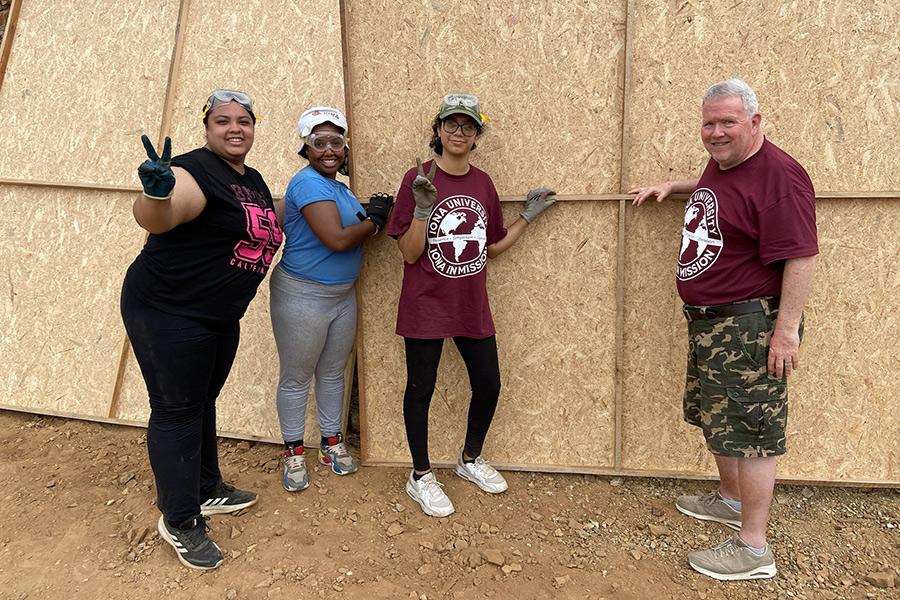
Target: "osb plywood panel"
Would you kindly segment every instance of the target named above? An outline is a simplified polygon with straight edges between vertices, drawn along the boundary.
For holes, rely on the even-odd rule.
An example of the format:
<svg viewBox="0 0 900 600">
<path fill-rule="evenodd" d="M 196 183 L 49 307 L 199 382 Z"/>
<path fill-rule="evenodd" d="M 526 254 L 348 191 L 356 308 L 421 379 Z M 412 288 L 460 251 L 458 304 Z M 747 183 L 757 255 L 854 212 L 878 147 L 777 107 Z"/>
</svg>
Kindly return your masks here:
<svg viewBox="0 0 900 600">
<path fill-rule="evenodd" d="M 0 405 L 39 412 L 46 410 L 104 418 L 113 392 L 124 333 L 119 312 L 119 293 L 124 271 L 144 238 L 131 226 L 131 194 L 0 185 L 0 206 L 5 217 L 0 222 L 0 253 L 3 257 L 0 285 L 0 362 L 3 366 Z"/>
<path fill-rule="evenodd" d="M 896 200 L 819 200 L 818 207 L 820 254 L 806 316 L 806 331 L 801 351 L 801 369 L 791 377 L 788 453 L 779 463 L 780 477 L 829 481 L 900 482 L 900 422 L 893 397 L 900 382 L 900 364 L 893 341 L 900 335 L 900 322 L 896 316 L 900 285 L 900 210 Z M 675 287 L 673 270 L 683 208 L 680 202 L 670 202 L 629 211 L 626 256 L 625 368 L 623 426 L 623 468 L 639 470 L 661 470 L 683 473 L 714 473 L 714 464 L 702 441 L 702 433 L 682 422 L 681 409 L 687 343 L 686 329 Z"/>
<path fill-rule="evenodd" d="M 299 140 L 296 124 L 300 114 L 308 108 L 319 104 L 344 108 L 344 95 L 339 0 L 257 0 L 229 3 L 213 0 L 191 0 L 187 18 L 183 56 L 176 75 L 171 134 L 175 153 L 188 151 L 205 143 L 204 129 L 199 115 L 212 89 L 228 88 L 246 91 L 254 100 L 254 108 L 259 117 L 254 145 L 246 161 L 262 173 L 273 194 L 282 195 L 293 173 L 307 163 L 296 155 Z"/>
<path fill-rule="evenodd" d="M 606 202 L 558 203 L 530 228 L 511 250 L 489 263 L 489 293 L 497 329 L 502 385 L 500 401 L 484 452 L 495 464 L 546 468 L 611 467 L 614 458 L 615 278 L 618 203 Z M 363 453 L 368 462 L 409 464 L 410 460 L 403 424 L 402 401 L 406 378 L 403 341 L 394 333 L 403 262 L 395 242 L 387 237 L 367 251 L 361 295 L 364 335 L 361 385 L 365 386 Z M 465 368 L 452 341 L 447 341 L 431 406 L 429 441 L 432 462 L 454 462 L 463 442 L 470 393 Z M 514 219 L 523 205 L 514 201 L 504 205 L 507 223 Z"/>
<path fill-rule="evenodd" d="M 0 177 L 5 178 L 66 183 L 138 185 L 135 170 L 142 152 L 139 137 L 143 130 L 155 135 L 160 126 L 179 2 L 172 0 L 137 0 L 130 2 L 108 0 L 80 3 L 35 0 L 23 2 L 15 34 L 14 49 L 0 93 L 0 127 L 16 134 L 0 138 Z"/>
<path fill-rule="evenodd" d="M 875 191 L 900 189 L 900 172 L 896 167 L 895 154 L 883 149 L 900 145 L 900 128 L 883 126 L 900 116 L 900 46 L 888 41 L 900 39 L 900 4 L 892 0 L 868 0 L 861 2 L 838 2 L 765 0 L 761 2 L 673 2 L 669 0 L 637 1 L 633 33 L 633 88 L 629 100 L 632 119 L 627 125 L 630 142 L 626 169 L 627 180 L 633 184 L 698 174 L 707 157 L 700 141 L 700 103 L 705 90 L 714 82 L 736 76 L 745 79 L 758 93 L 765 132 L 776 143 L 788 151 L 807 168 L 818 191 Z"/>
<path fill-rule="evenodd" d="M 269 309 L 269 277 L 267 276 L 241 322 L 241 340 L 233 368 L 217 403 L 217 428 L 221 434 L 242 437 L 256 437 L 276 442 L 281 440 L 275 397 L 279 373 L 279 361 L 272 331 Z M 150 413 L 146 389 L 134 356 L 129 352 L 117 413 L 113 416 L 122 420 L 145 423 Z M 306 414 L 305 443 L 316 446 L 320 436 L 317 419 L 317 409 L 314 392 L 311 388 Z M 354 359 L 351 354 L 345 376 L 348 391 L 352 383 Z M 348 404 L 345 400 L 342 421 L 346 423 Z"/>
<path fill-rule="evenodd" d="M 477 161 L 492 175 L 501 195 L 523 194 L 528 188 L 547 185 L 562 193 L 601 193 L 619 190 L 619 178 L 625 27 L 625 3 L 591 0 L 575 3 L 552 3 L 505 0 L 494 2 L 407 2 L 399 12 L 395 1 L 348 2 L 348 23 L 356 189 L 362 193 L 396 189 L 400 177 L 419 157 L 430 157 L 431 123 L 446 92 L 463 91 L 477 94 L 491 122 L 476 151 Z"/>
</svg>

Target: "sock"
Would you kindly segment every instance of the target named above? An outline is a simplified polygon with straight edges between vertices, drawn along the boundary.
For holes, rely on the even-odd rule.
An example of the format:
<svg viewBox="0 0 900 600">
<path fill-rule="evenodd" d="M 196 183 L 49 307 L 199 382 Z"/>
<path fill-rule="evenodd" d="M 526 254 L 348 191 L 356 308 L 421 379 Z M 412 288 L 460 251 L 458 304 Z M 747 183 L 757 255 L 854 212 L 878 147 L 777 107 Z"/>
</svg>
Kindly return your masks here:
<svg viewBox="0 0 900 600">
<path fill-rule="evenodd" d="M 742 502 L 740 501 L 724 497 L 720 492 L 717 492 L 719 497 L 724 503 L 737 512 L 742 512 Z"/>
<path fill-rule="evenodd" d="M 320 442 L 322 446 L 328 446 L 335 445 L 342 442 L 343 438 L 342 434 L 339 432 L 331 436 L 321 436 L 321 442 Z"/>
<path fill-rule="evenodd" d="M 461 456 L 462 459 L 464 464 L 473 464 L 475 461 L 478 455 L 472 458 L 466 458 L 466 453 L 464 450 Z"/>
<path fill-rule="evenodd" d="M 430 470 L 425 473 L 416 473 L 414 469 L 413 474 L 413 478 L 415 481 L 419 481 L 420 479 L 426 475 L 431 472 Z"/>
<path fill-rule="evenodd" d="M 751 545 L 738 536 L 740 540 L 754 555 L 759 556 L 764 555 L 768 547 L 768 543 L 762 547 L 756 547 Z"/>
</svg>

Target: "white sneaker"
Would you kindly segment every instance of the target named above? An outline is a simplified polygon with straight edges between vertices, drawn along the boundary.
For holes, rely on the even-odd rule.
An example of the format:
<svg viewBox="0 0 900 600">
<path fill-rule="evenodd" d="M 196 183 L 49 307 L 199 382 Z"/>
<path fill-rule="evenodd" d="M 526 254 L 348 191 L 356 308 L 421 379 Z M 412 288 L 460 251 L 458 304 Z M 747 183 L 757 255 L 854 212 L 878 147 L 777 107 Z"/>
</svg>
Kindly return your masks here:
<svg viewBox="0 0 900 600">
<path fill-rule="evenodd" d="M 455 511 L 453 504 L 442 489 L 442 484 L 438 482 L 433 472 L 427 473 L 417 481 L 413 476 L 413 470 L 406 484 L 406 491 L 409 496 L 418 503 L 426 514 L 435 517 L 447 517 Z"/>
<path fill-rule="evenodd" d="M 474 483 L 484 491 L 492 494 L 501 493 L 508 489 L 508 485 L 503 476 L 484 459 L 480 456 L 475 459 L 473 463 L 467 463 L 463 461 L 463 457 L 461 452 L 456 466 L 455 471 L 458 476 L 466 480 Z"/>
</svg>

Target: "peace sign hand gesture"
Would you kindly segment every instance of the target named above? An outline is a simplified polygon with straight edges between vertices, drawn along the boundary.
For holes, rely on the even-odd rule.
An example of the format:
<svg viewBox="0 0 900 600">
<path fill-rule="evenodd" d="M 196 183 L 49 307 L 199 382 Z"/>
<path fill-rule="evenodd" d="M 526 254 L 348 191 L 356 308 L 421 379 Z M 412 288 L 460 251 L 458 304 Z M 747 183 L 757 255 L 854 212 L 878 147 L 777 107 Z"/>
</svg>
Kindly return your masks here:
<svg viewBox="0 0 900 600">
<path fill-rule="evenodd" d="M 427 220 L 431 214 L 431 210 L 435 202 L 437 191 L 433 183 L 437 168 L 437 164 L 434 160 L 426 176 L 421 159 L 417 157 L 417 175 L 413 181 L 412 188 L 415 204 L 414 218 L 420 220 Z"/>
<path fill-rule="evenodd" d="M 142 135 L 141 139 L 148 157 L 138 168 L 138 174 L 143 187 L 143 194 L 148 198 L 161 201 L 170 199 L 172 191 L 175 185 L 175 176 L 170 167 L 171 157 L 171 138 L 165 137 L 162 155 L 158 155 L 147 135 Z"/>
</svg>

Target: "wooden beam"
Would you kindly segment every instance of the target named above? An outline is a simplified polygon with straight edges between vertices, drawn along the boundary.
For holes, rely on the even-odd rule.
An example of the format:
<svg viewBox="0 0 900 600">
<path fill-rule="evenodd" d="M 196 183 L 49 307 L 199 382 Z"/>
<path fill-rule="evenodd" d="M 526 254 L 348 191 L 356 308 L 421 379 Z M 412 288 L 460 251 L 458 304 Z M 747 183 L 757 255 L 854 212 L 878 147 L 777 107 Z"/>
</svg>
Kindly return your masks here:
<svg viewBox="0 0 900 600">
<path fill-rule="evenodd" d="M 4 80 L 15 36 L 16 29 L 21 8 L 22 0 L 12 0 L 8 14 L 2 45 L 0 45 L 0 90 L 2 86 Z"/>
</svg>

